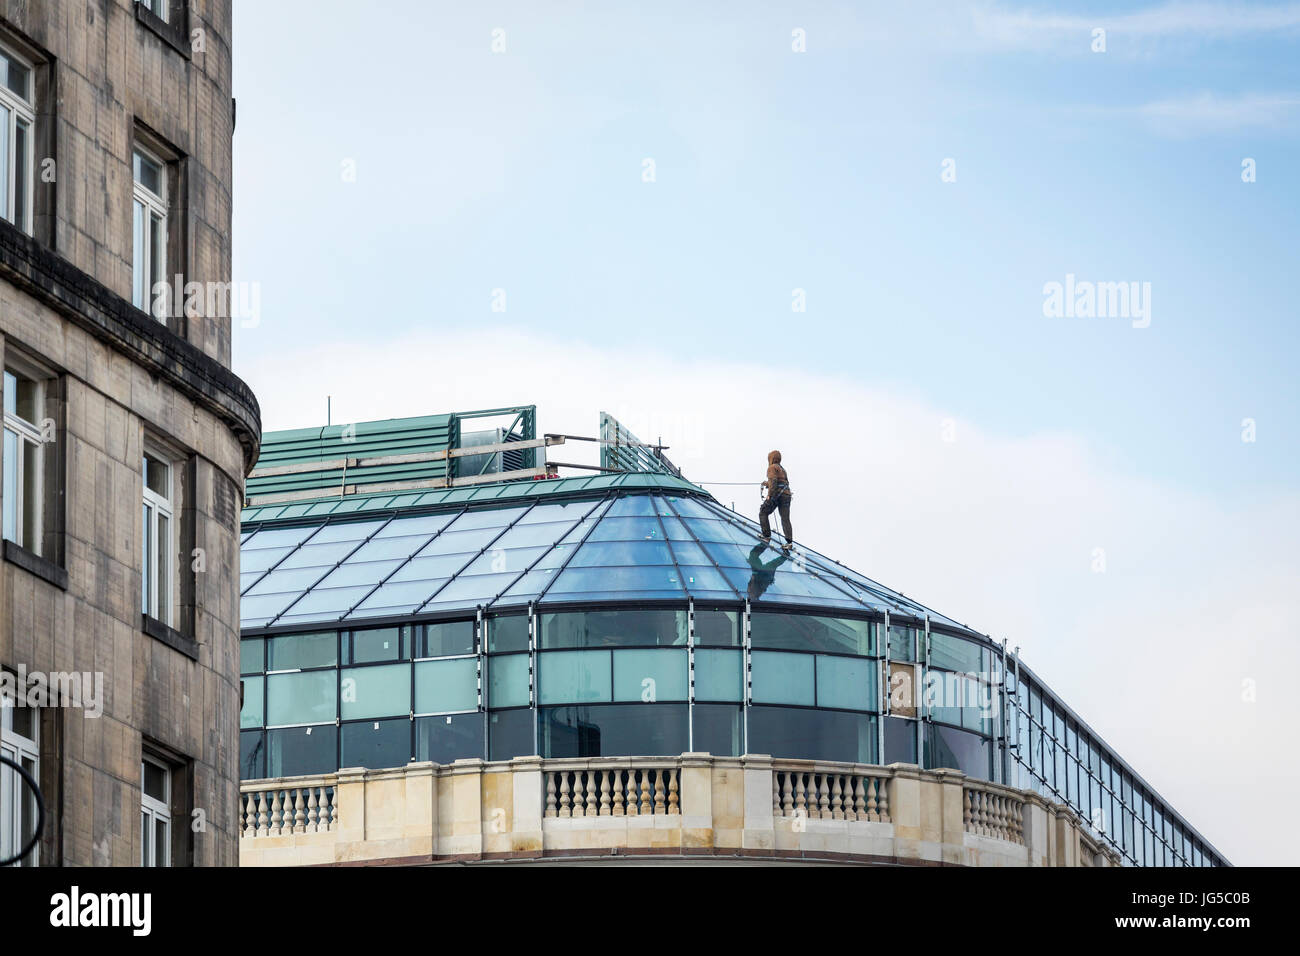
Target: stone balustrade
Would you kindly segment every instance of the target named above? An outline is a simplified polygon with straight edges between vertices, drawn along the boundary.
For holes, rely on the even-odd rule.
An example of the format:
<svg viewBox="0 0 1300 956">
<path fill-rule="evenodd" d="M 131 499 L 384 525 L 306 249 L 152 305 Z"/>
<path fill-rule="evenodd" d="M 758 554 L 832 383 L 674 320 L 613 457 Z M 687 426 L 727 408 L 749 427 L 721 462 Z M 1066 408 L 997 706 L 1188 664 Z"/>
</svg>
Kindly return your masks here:
<svg viewBox="0 0 1300 956">
<path fill-rule="evenodd" d="M 1118 856 L 1088 834 L 1073 811 L 1033 793 L 972 779 L 955 770 L 923 770 L 909 763 L 878 766 L 770 758 L 757 754 L 732 759 L 689 752 L 676 758 L 600 758 L 550 761 L 530 756 L 509 761 L 460 760 L 447 766 L 421 762 L 390 770 L 347 769 L 325 776 L 246 781 L 241 786 L 241 866 L 447 862 L 714 858 L 779 862 L 830 862 L 986 866 L 1118 866 Z"/>
</svg>

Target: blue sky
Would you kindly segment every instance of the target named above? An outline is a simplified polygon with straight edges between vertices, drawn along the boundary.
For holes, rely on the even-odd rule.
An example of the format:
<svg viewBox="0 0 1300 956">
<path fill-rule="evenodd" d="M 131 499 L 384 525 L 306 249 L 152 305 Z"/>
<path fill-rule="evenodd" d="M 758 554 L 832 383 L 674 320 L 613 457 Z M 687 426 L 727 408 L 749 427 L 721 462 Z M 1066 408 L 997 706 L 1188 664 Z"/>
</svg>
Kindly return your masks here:
<svg viewBox="0 0 1300 956">
<path fill-rule="evenodd" d="M 591 434 L 603 407 L 668 440 L 694 480 L 754 480 L 768 446 L 787 448 L 806 542 L 944 612 L 1026 647 L 1027 661 L 1235 862 L 1275 862 L 1300 844 L 1279 845 L 1252 809 L 1253 794 L 1300 784 L 1294 768 L 1227 795 L 1205 752 L 1274 762 L 1300 712 L 1281 676 L 1299 665 L 1296 538 L 1300 537 L 1295 296 L 1300 174 L 1300 3 L 729 3 L 356 3 L 235 2 L 235 278 L 262 285 L 260 323 L 235 330 L 234 365 L 259 394 L 268 429 L 323 424 L 327 393 L 337 422 L 535 401 L 543 429 Z M 1151 283 L 1151 321 L 1045 317 L 1043 285 L 1070 275 L 1086 281 Z M 956 446 L 937 443 L 943 418 L 959 422 Z M 1088 573 L 1093 547 L 1106 546 L 1108 573 Z M 805 289 L 807 312 L 791 312 L 792 289 Z M 1241 682 L 1258 681 L 1258 698 L 1244 705 Z M 1257 441 L 1241 441 L 1244 418 L 1256 420 Z M 1256 161 L 1256 182 L 1241 181 L 1244 158 Z M 806 53 L 791 50 L 794 29 L 806 31 Z M 1106 52 L 1091 51 L 1096 27 L 1106 30 Z M 492 311 L 492 290 L 505 289 L 506 311 Z M 955 161 L 956 182 L 941 181 L 944 160 Z"/>
</svg>

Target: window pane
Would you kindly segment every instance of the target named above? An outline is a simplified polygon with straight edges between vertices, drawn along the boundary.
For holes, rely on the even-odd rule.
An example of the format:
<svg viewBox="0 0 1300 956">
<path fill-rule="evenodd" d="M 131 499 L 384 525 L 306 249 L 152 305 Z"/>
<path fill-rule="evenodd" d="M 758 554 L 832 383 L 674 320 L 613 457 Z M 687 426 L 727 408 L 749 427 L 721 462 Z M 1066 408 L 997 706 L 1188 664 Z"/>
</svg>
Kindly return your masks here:
<svg viewBox="0 0 1300 956">
<path fill-rule="evenodd" d="M 627 610 L 545 614 L 541 615 L 541 648 L 601 647 L 639 645 L 686 646 L 688 624 L 686 611 L 629 609 Z"/>
<path fill-rule="evenodd" d="M 477 673 L 477 660 L 473 658 L 454 659 L 420 662 L 415 665 L 415 712 L 420 713 L 432 713 L 474 710 L 478 708 Z"/>
<path fill-rule="evenodd" d="M 133 203 L 133 285 L 132 304 L 139 309 L 145 309 L 147 305 L 146 283 L 147 277 L 146 245 L 145 241 L 147 212 L 143 204 L 137 200 Z"/>
<path fill-rule="evenodd" d="M 143 613 L 153 615 L 155 610 L 152 598 L 153 593 L 154 567 L 154 562 L 152 558 L 154 546 L 152 520 L 153 509 L 147 503 L 143 505 L 142 514 L 142 606 Z"/>
<path fill-rule="evenodd" d="M 756 703 L 814 706 L 814 655 L 754 651 L 751 655 L 751 674 L 753 699 Z M 771 751 L 754 751 L 766 753 Z"/>
<path fill-rule="evenodd" d="M 605 701 L 611 700 L 612 682 L 610 651 L 563 651 L 541 653 L 538 658 L 539 678 L 539 703 L 544 704 Z"/>
<path fill-rule="evenodd" d="M 258 677 L 247 677 L 242 679 L 244 695 L 244 700 L 240 715 L 240 728 L 256 728 L 262 726 L 263 718 L 264 688 L 264 678 Z"/>
<path fill-rule="evenodd" d="M 3 77 L 4 85 L 23 100 L 30 100 L 29 87 L 30 70 L 6 54 L 0 53 L 0 73 Z"/>
<path fill-rule="evenodd" d="M 753 613 L 751 617 L 751 645 L 755 647 L 870 655 L 874 648 L 873 634 L 874 628 L 871 622 L 806 615 L 767 613 Z"/>
<path fill-rule="evenodd" d="M 686 704 L 659 704 L 648 705 L 610 705 L 544 708 L 539 712 L 542 757 L 650 756 L 679 754 L 685 752 L 689 742 Z"/>
<path fill-rule="evenodd" d="M 325 670 L 269 675 L 266 683 L 267 705 L 267 721 L 270 726 L 313 723 L 332 722 L 337 717 L 337 671 Z"/>
<path fill-rule="evenodd" d="M 154 818 L 154 834 L 153 847 L 155 855 L 155 866 L 165 867 L 170 865 L 170 850 L 169 825 L 166 820 Z"/>
<path fill-rule="evenodd" d="M 411 675 L 410 664 L 395 664 L 343 669 L 340 674 L 339 694 L 342 720 L 409 715 L 411 694 L 410 687 Z"/>
<path fill-rule="evenodd" d="M 694 720 L 692 749 L 697 752 L 709 753 L 715 756 L 738 756 L 743 753 L 742 710 L 740 706 L 720 704 L 698 704 L 693 708 Z"/>
<path fill-rule="evenodd" d="M 363 767 L 369 769 L 404 767 L 411 760 L 411 727 L 409 718 L 395 719 L 342 724 L 339 735 L 340 749 L 339 767 Z"/>
<path fill-rule="evenodd" d="M 493 708 L 529 706 L 529 654 L 514 654 L 490 657 L 487 663 L 489 679 L 489 706 Z"/>
<path fill-rule="evenodd" d="M 416 657 L 439 657 L 456 655 L 471 654 L 475 653 L 475 642 L 474 638 L 475 622 L 471 620 L 429 624 L 425 626 L 423 633 L 420 637 Z"/>
<path fill-rule="evenodd" d="M 415 761 L 433 761 L 443 765 L 464 758 L 482 758 L 484 754 L 484 716 L 480 713 L 421 717 L 415 719 Z"/>
<path fill-rule="evenodd" d="M 134 170 L 135 180 L 151 192 L 160 197 L 162 196 L 162 171 L 159 164 L 137 151 L 134 155 Z"/>
<path fill-rule="evenodd" d="M 337 728 L 332 725 L 314 727 L 267 730 L 268 765 L 267 777 L 275 777 L 330 773 L 338 769 L 337 756 Z"/>
<path fill-rule="evenodd" d="M 261 638 L 254 638 L 241 641 L 240 650 L 240 674 L 261 673 L 264 669 L 265 640 Z"/>
<path fill-rule="evenodd" d="M 165 228 L 164 221 L 156 214 L 151 212 L 149 218 L 149 241 L 150 245 L 149 260 L 150 269 L 148 294 L 151 299 L 156 293 L 157 285 L 164 280 L 163 273 L 165 266 Z M 164 319 L 166 315 L 157 317 Z"/>
<path fill-rule="evenodd" d="M 888 716 L 885 720 L 885 752 L 884 765 L 899 762 L 917 764 L 917 721 Z"/>
<path fill-rule="evenodd" d="M 160 512 L 157 517 L 156 592 L 156 618 L 166 623 L 170 623 L 170 582 L 171 528 L 168 517 Z"/>
<path fill-rule="evenodd" d="M 142 761 L 142 788 L 145 795 L 162 802 L 166 802 L 168 798 L 167 789 L 167 772 L 161 767 L 150 761 Z"/>
<path fill-rule="evenodd" d="M 361 664 L 405 660 L 410 641 L 410 627 L 389 627 L 365 631 L 345 632 L 343 636 L 343 663 Z"/>
<path fill-rule="evenodd" d="M 489 652 L 496 653 L 515 651 L 526 651 L 528 647 L 528 619 L 526 615 L 506 615 L 489 618 L 487 622 Z"/>
<path fill-rule="evenodd" d="M 515 757 L 535 754 L 534 739 L 534 712 L 530 709 L 520 709 L 490 713 L 489 718 L 489 759 L 495 761 L 511 759 Z"/>
<path fill-rule="evenodd" d="M 889 632 L 889 656 L 891 660 L 908 661 L 916 661 L 915 647 L 917 646 L 918 632 L 917 628 L 891 625 Z"/>
<path fill-rule="evenodd" d="M 741 612 L 733 611 L 697 610 L 695 612 L 695 628 L 694 641 L 697 646 L 722 646 L 737 647 L 741 643 L 739 619 Z"/>
<path fill-rule="evenodd" d="M 259 779 L 266 777 L 265 766 L 266 759 L 265 742 L 265 735 L 260 731 L 249 731 L 240 733 L 240 776 L 242 780 Z"/>
<path fill-rule="evenodd" d="M 7 108 L 0 106 L 0 183 L 7 184 L 9 180 L 10 145 L 9 140 L 10 113 Z M 12 221 L 13 217 L 9 206 L 7 185 L 0 189 L 0 216 L 7 220 Z"/>
<path fill-rule="evenodd" d="M 273 637 L 268 640 L 268 671 L 292 670 L 326 666 L 335 666 L 337 662 L 337 633 L 330 632 Z"/>
<path fill-rule="evenodd" d="M 748 751 L 783 758 L 815 759 L 867 763 L 875 763 L 875 718 L 855 713 L 756 706 L 750 709 Z"/>
<path fill-rule="evenodd" d="M 13 541 L 17 541 L 18 489 L 18 460 L 19 439 L 16 433 L 5 428 L 4 433 L 3 456 L 3 503 L 3 538 Z"/>
<path fill-rule="evenodd" d="M 738 650 L 697 649 L 695 653 L 695 699 L 705 701 L 730 701 L 739 702 L 743 700 L 743 654 Z"/>
<path fill-rule="evenodd" d="M 16 226 L 26 232 L 30 228 L 27 219 L 28 172 L 27 165 L 27 152 L 30 135 L 28 125 L 24 120 L 18 120 L 15 125 L 14 172 L 14 215 L 13 220 Z"/>
<path fill-rule="evenodd" d="M 856 660 L 852 658 L 816 655 L 816 678 L 817 706 L 822 707 L 858 710 L 874 710 L 876 693 L 876 670 L 874 662 L 866 660 Z"/>
<path fill-rule="evenodd" d="M 931 666 L 942 668 L 954 671 L 978 673 L 982 670 L 981 663 L 981 649 L 979 645 L 956 637 L 933 632 L 930 636 L 929 662 Z"/>
<path fill-rule="evenodd" d="M 931 724 L 925 727 L 925 768 L 930 769 L 946 768 L 960 770 L 972 776 L 987 780 L 991 775 L 991 748 L 987 740 L 975 734 Z"/>
<path fill-rule="evenodd" d="M 620 650 L 613 652 L 614 676 L 613 680 L 614 700 L 631 702 L 686 701 L 689 665 L 686 649 L 665 649 L 647 650 Z"/>
</svg>

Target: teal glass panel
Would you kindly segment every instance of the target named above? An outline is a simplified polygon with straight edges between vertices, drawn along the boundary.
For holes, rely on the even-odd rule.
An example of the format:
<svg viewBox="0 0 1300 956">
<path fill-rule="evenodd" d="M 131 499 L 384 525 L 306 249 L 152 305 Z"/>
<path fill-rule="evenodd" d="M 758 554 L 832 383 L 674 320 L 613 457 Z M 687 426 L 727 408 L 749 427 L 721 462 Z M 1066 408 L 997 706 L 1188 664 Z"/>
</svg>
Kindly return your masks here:
<svg viewBox="0 0 1300 956">
<path fill-rule="evenodd" d="M 490 657 L 487 663 L 489 683 L 489 707 L 498 708 L 525 706 L 529 705 L 529 655 L 525 653 Z"/>
<path fill-rule="evenodd" d="M 876 686 L 876 666 L 873 661 L 843 657 L 834 657 L 820 655 L 816 657 L 817 706 L 829 708 L 865 711 L 875 710 Z"/>
<path fill-rule="evenodd" d="M 475 622 L 471 620 L 433 623 L 424 626 L 417 643 L 416 657 L 440 657 L 471 654 L 475 652 Z"/>
<path fill-rule="evenodd" d="M 415 709 L 417 713 L 437 713 L 474 710 L 478 708 L 477 667 L 477 658 L 461 658 L 455 659 L 419 662 L 415 666 Z"/>
<path fill-rule="evenodd" d="M 751 641 L 754 648 L 775 648 L 806 651 L 818 651 L 869 656 L 874 653 L 874 625 L 868 621 L 797 614 L 755 613 L 751 615 Z"/>
<path fill-rule="evenodd" d="M 265 640 L 261 638 L 243 639 L 240 646 L 240 674 L 262 673 L 264 670 Z"/>
<path fill-rule="evenodd" d="M 741 642 L 740 629 L 740 611 L 701 610 L 697 607 L 694 614 L 694 641 L 697 646 L 718 646 L 739 647 Z"/>
<path fill-rule="evenodd" d="M 918 645 L 918 628 L 891 625 L 889 632 L 889 656 L 891 660 L 915 662 L 916 658 L 916 649 Z M 919 636 L 923 638 L 923 634 Z"/>
<path fill-rule="evenodd" d="M 539 702 L 544 705 L 555 704 L 611 701 L 612 681 L 610 652 L 597 650 L 546 652 L 538 655 L 539 681 Z"/>
<path fill-rule="evenodd" d="M 528 650 L 528 617 L 523 614 L 490 617 L 487 621 L 488 649 L 489 653 L 503 653 Z"/>
<path fill-rule="evenodd" d="M 667 701 L 683 701 L 687 700 L 688 662 L 687 649 L 663 648 L 643 650 L 624 649 L 613 652 L 613 700 L 618 701 L 646 702 Z"/>
<path fill-rule="evenodd" d="M 976 673 L 983 671 L 980 645 L 957 637 L 933 632 L 930 636 L 929 661 L 930 666 L 956 671 Z"/>
<path fill-rule="evenodd" d="M 695 649 L 695 700 L 700 701 L 730 701 L 739 702 L 743 700 L 743 659 L 741 650 Z"/>
<path fill-rule="evenodd" d="M 337 716 L 337 670 L 327 670 L 268 675 L 266 687 L 267 701 L 267 721 L 269 726 L 329 722 L 333 722 Z"/>
<path fill-rule="evenodd" d="M 409 659 L 410 637 L 411 628 L 407 626 L 395 626 L 362 631 L 346 632 L 343 636 L 343 662 L 347 664 L 360 664 L 390 662 Z"/>
<path fill-rule="evenodd" d="M 243 691 L 243 704 L 240 714 L 240 729 L 261 727 L 263 723 L 264 685 L 264 677 L 248 677 L 242 679 Z"/>
<path fill-rule="evenodd" d="M 398 716 L 410 714 L 410 664 L 395 664 L 345 669 L 341 672 L 340 692 L 342 719 L 355 719 Z"/>
<path fill-rule="evenodd" d="M 814 655 L 756 651 L 751 654 L 751 675 L 754 703 L 814 706 Z"/>
<path fill-rule="evenodd" d="M 319 633 L 288 635 L 269 638 L 267 668 L 271 671 L 304 669 L 337 665 L 337 632 L 330 631 Z"/>
</svg>

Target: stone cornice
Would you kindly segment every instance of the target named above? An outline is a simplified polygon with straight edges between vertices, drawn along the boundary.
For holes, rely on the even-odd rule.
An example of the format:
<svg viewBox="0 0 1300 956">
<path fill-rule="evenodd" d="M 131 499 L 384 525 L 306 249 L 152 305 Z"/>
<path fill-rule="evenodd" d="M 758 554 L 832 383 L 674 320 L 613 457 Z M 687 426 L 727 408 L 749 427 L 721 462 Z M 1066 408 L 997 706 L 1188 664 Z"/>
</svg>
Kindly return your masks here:
<svg viewBox="0 0 1300 956">
<path fill-rule="evenodd" d="M 8 223 L 0 220 L 0 276 L 150 371 L 218 417 L 236 435 L 242 447 L 245 473 L 251 470 L 258 457 L 261 435 L 260 408 L 251 388 L 231 370 L 180 337 L 81 270 Z"/>
</svg>

